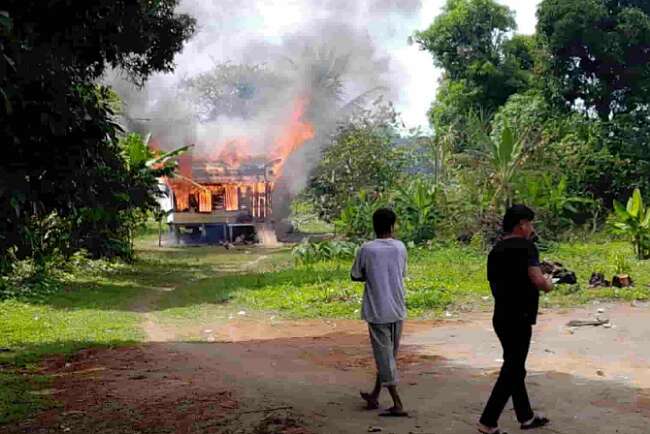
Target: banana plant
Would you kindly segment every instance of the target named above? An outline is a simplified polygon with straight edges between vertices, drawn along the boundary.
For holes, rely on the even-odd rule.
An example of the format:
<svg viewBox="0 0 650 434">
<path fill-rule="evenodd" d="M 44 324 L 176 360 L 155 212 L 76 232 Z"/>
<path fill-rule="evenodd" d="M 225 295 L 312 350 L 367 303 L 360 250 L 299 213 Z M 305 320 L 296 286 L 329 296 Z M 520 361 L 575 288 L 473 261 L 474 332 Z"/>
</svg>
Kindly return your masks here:
<svg viewBox="0 0 650 434">
<path fill-rule="evenodd" d="M 153 172 L 154 176 L 158 177 L 172 175 L 177 166 L 177 158 L 191 148 L 191 145 L 181 147 L 171 151 L 165 152 L 154 150 L 149 146 L 150 134 L 143 139 L 139 134 L 131 133 L 126 136 L 122 141 L 122 145 L 126 159 L 130 169 L 135 170 L 147 170 Z"/>
<path fill-rule="evenodd" d="M 471 113 L 468 119 L 472 133 L 469 138 L 470 142 L 476 144 L 479 148 L 483 147 L 485 151 L 477 153 L 487 160 L 492 172 L 490 178 L 495 187 L 495 192 L 492 199 L 492 205 L 496 206 L 502 201 L 506 208 L 512 205 L 514 193 L 513 180 L 516 170 L 521 164 L 525 155 L 523 145 L 528 135 L 526 131 L 514 131 L 511 127 L 509 122 L 505 118 L 502 127 L 498 132 L 490 133 L 492 125 L 492 119 L 480 111 L 479 113 Z"/>
<path fill-rule="evenodd" d="M 613 201 L 614 212 L 610 217 L 610 224 L 614 232 L 629 237 L 634 245 L 635 251 L 639 260 L 647 259 L 650 255 L 650 210 L 645 205 L 640 190 L 636 188 L 631 198 L 628 199 L 626 208 L 617 201 Z"/>
<path fill-rule="evenodd" d="M 493 170 L 493 178 L 496 184 L 496 190 L 494 198 L 495 203 L 500 197 L 504 198 L 506 208 L 511 207 L 513 200 L 513 193 L 512 182 L 516 169 L 521 161 L 523 155 L 522 148 L 522 142 L 515 135 L 508 122 L 505 122 L 503 129 L 499 138 L 490 140 L 490 160 Z"/>
<path fill-rule="evenodd" d="M 354 239 L 371 239 L 373 235 L 373 229 L 372 216 L 376 210 L 386 205 L 386 201 L 379 195 L 376 196 L 365 191 L 360 191 L 357 196 L 348 202 L 341 212 L 340 216 L 335 222 L 336 231 Z"/>
<path fill-rule="evenodd" d="M 437 190 L 435 186 L 421 179 L 416 179 L 403 186 L 398 187 L 394 198 L 400 221 L 401 232 L 407 240 L 418 243 L 433 238 L 435 231 L 435 226 L 437 215 Z"/>
</svg>

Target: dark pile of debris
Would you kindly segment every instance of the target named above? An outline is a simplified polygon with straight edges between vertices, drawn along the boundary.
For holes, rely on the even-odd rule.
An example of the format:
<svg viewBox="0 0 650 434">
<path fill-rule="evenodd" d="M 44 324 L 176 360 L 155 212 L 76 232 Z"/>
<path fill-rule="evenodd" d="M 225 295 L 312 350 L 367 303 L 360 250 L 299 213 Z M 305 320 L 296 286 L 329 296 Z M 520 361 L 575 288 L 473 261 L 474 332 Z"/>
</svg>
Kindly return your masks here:
<svg viewBox="0 0 650 434">
<path fill-rule="evenodd" d="M 607 288 L 613 286 L 619 288 L 626 288 L 634 286 L 634 282 L 630 276 L 626 274 L 618 274 L 614 276 L 611 282 L 605 278 L 605 274 L 598 272 L 594 272 L 591 276 L 589 283 L 589 288 L 600 288 L 602 287 Z"/>
<path fill-rule="evenodd" d="M 562 284 L 570 284 L 572 285 L 577 283 L 577 278 L 575 272 L 571 271 L 566 268 L 559 262 L 543 261 L 540 265 L 543 273 L 549 275 L 554 279 L 555 283 Z"/>
<path fill-rule="evenodd" d="M 591 276 L 589 282 L 589 288 L 609 287 L 611 286 L 611 282 L 606 279 L 604 273 L 594 272 Z"/>
</svg>

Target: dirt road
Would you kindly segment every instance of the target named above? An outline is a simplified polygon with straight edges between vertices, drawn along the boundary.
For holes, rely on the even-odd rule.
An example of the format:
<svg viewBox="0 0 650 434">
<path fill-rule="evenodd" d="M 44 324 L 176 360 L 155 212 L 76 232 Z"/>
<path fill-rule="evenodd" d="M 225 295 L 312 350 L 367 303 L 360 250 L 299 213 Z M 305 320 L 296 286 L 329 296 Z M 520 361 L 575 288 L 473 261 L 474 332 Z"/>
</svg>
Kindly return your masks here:
<svg viewBox="0 0 650 434">
<path fill-rule="evenodd" d="M 154 330 L 155 341 L 134 348 L 85 351 L 68 363 L 56 359 L 48 360 L 43 370 L 57 377 L 51 394 L 63 405 L 43 412 L 35 419 L 9 428 L 9 432 L 50 433 L 59 432 L 82 433 L 362 433 L 379 426 L 386 433 L 470 433 L 495 379 L 501 355 L 487 314 L 480 313 L 440 322 L 408 322 L 400 364 L 404 401 L 413 416 L 407 419 L 386 419 L 378 417 L 378 411 L 364 411 L 357 392 L 370 386 L 374 370 L 364 325 L 357 321 L 279 321 L 268 318 L 239 318 L 219 323 L 194 325 L 200 342 L 179 342 L 170 330 Z M 576 434 L 621 433 L 650 433 L 650 345 L 650 308 L 646 305 L 591 305 L 584 309 L 544 312 L 536 329 L 529 364 L 528 382 L 534 406 L 552 418 L 552 426 L 539 432 Z M 592 318 L 602 308 L 601 316 L 611 319 L 613 328 L 586 327 L 573 330 L 566 327 L 568 320 Z M 510 407 L 501 419 L 502 427 L 519 432 Z M 388 396 L 382 397 L 382 405 L 388 406 Z"/>
</svg>

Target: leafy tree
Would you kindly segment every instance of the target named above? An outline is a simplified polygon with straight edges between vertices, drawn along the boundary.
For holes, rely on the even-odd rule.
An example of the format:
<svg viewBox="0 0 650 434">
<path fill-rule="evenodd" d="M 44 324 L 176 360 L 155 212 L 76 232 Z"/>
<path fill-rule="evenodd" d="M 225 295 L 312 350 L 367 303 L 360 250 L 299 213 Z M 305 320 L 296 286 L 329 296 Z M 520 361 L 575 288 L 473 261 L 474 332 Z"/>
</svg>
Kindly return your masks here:
<svg viewBox="0 0 650 434">
<path fill-rule="evenodd" d="M 264 65 L 241 65 L 229 63 L 223 63 L 215 66 L 212 70 L 187 80 L 184 85 L 193 95 L 198 104 L 197 111 L 201 120 L 214 120 L 221 115 L 235 116 L 243 118 L 249 118 L 263 110 L 271 104 L 276 103 L 274 98 L 278 92 L 283 91 L 287 84 L 284 80 Z"/>
<path fill-rule="evenodd" d="M 391 107 L 383 107 L 373 113 L 369 112 L 342 125 L 334 136 L 330 144 L 323 152 L 322 158 L 313 173 L 307 188 L 306 194 L 314 203 L 321 218 L 331 222 L 340 214 L 346 203 L 362 191 L 372 194 L 388 191 L 399 181 L 407 161 L 407 150 L 395 145 L 396 135 L 393 123 L 394 113 Z"/>
<path fill-rule="evenodd" d="M 533 37 L 519 35 L 508 37 L 516 27 L 513 11 L 491 0 L 448 0 L 441 13 L 427 30 L 415 33 L 415 39 L 423 49 L 431 53 L 437 66 L 445 70 L 439 89 L 438 95 L 429 112 L 430 121 L 436 130 L 452 125 L 460 130 L 461 145 L 465 140 L 464 134 L 467 113 L 481 111 L 491 113 L 507 101 L 508 97 L 531 87 L 532 70 L 535 62 Z"/>
<path fill-rule="evenodd" d="M 586 109 L 591 110 L 602 120 L 607 120 L 612 115 L 632 112 L 650 102 L 650 71 L 647 67 L 650 57 L 650 2 L 637 0 L 543 0 L 539 6 L 537 31 L 548 54 L 546 58 L 549 74 L 546 74 L 550 94 L 558 97 L 566 107 L 573 107 L 577 100 L 583 102 Z"/>
<path fill-rule="evenodd" d="M 119 126 L 113 121 L 110 90 L 94 84 L 108 65 L 125 69 L 136 82 L 142 83 L 152 72 L 172 70 L 174 57 L 193 30 L 193 20 L 188 16 L 175 13 L 176 0 L 119 0 L 108 2 L 74 2 L 59 0 L 49 2 L 8 0 L 3 3 L 0 21 L 0 87 L 5 104 L 0 111 L 0 143 L 5 144 L 0 162 L 0 208 L 5 210 L 0 218 L 0 252 L 6 252 L 10 246 L 17 246 L 17 258 L 32 254 L 23 229 L 32 218 L 43 218 L 53 211 L 71 224 L 71 247 L 88 249 L 93 256 L 128 254 L 128 220 L 140 203 L 132 188 L 140 182 L 127 166 L 118 141 Z"/>
<path fill-rule="evenodd" d="M 525 136 L 527 146 L 533 146 L 539 143 L 542 139 L 544 129 L 546 122 L 553 114 L 552 109 L 548 103 L 541 94 L 536 91 L 530 91 L 523 94 L 513 94 L 504 105 L 499 108 L 491 121 L 492 137 L 497 139 L 500 135 L 506 123 L 515 131 L 521 131 Z"/>
<path fill-rule="evenodd" d="M 444 69 L 451 80 L 469 79 L 474 80 L 478 77 L 484 77 L 488 74 L 494 72 L 494 68 L 501 64 L 503 43 L 507 38 L 507 34 L 517 26 L 513 14 L 507 7 L 490 0 L 448 0 L 441 13 L 427 30 L 420 32 L 416 32 L 415 38 L 422 48 L 432 53 L 436 66 Z"/>
</svg>

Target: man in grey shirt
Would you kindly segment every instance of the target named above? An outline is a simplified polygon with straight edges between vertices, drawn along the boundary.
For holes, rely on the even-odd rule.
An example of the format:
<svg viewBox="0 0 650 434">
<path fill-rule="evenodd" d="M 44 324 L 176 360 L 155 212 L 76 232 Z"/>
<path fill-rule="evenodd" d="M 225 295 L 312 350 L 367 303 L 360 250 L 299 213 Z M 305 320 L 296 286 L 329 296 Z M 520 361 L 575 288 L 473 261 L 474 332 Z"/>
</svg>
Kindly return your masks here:
<svg viewBox="0 0 650 434">
<path fill-rule="evenodd" d="M 393 400 L 394 406 L 379 415 L 384 416 L 403 417 L 409 415 L 403 410 L 403 405 L 397 391 L 398 375 L 396 362 L 403 322 L 406 316 L 403 281 L 406 272 L 407 256 L 406 248 L 401 241 L 393 239 L 393 235 L 396 218 L 395 213 L 389 209 L 378 209 L 373 216 L 373 225 L 377 238 L 364 244 L 358 251 L 351 273 L 352 280 L 365 282 L 361 314 L 362 319 L 368 323 L 371 343 L 378 371 L 373 391 L 369 393 L 361 392 L 361 397 L 366 401 L 368 409 L 377 409 L 379 405 L 378 400 L 382 386 L 387 388 Z"/>
</svg>

